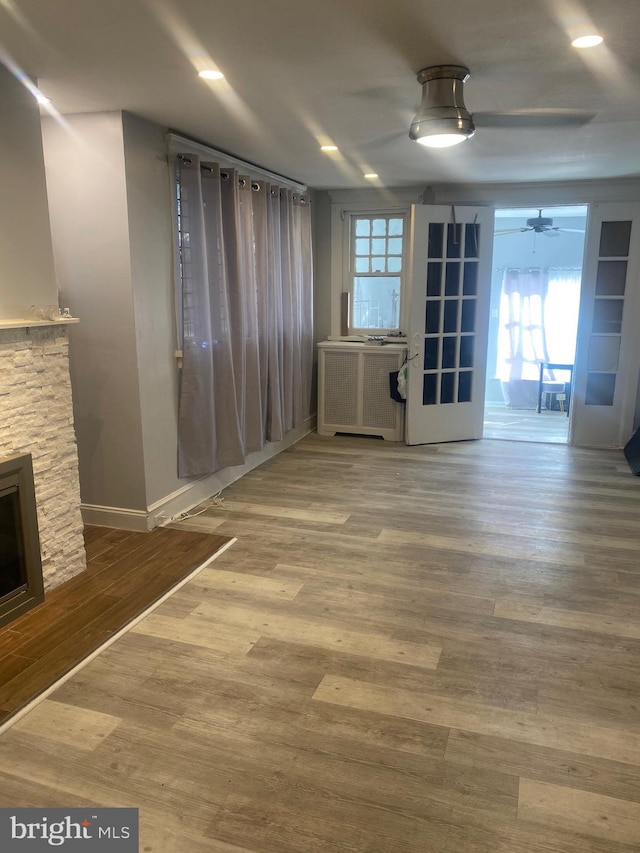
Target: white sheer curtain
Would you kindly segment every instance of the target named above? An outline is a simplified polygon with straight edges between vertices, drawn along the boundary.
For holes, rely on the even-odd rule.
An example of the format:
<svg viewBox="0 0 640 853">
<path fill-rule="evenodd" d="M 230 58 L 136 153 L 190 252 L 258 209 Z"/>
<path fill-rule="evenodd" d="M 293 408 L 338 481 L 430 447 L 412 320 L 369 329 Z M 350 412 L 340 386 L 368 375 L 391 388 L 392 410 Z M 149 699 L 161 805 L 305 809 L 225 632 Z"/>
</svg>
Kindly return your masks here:
<svg viewBox="0 0 640 853">
<path fill-rule="evenodd" d="M 539 361 L 572 364 L 575 356 L 581 280 L 581 270 L 572 268 L 525 268 L 509 268 L 504 271 L 499 316 L 499 325 L 497 377 L 504 382 L 539 379 Z"/>
<path fill-rule="evenodd" d="M 577 338 L 580 300 L 581 278 L 581 268 L 550 268 L 548 272 L 548 291 L 545 305 L 544 324 L 546 332 L 550 362 L 570 364 L 574 363 Z"/>
<path fill-rule="evenodd" d="M 311 412 L 311 375 L 313 359 L 311 233 L 309 199 L 285 188 L 254 179 L 191 154 L 176 156 L 180 253 L 179 275 L 183 364 L 180 381 L 178 433 L 178 472 L 181 477 L 204 475 L 228 466 L 242 464 L 247 453 L 262 449 L 264 442 L 281 440 L 286 432 L 301 425 Z"/>
</svg>

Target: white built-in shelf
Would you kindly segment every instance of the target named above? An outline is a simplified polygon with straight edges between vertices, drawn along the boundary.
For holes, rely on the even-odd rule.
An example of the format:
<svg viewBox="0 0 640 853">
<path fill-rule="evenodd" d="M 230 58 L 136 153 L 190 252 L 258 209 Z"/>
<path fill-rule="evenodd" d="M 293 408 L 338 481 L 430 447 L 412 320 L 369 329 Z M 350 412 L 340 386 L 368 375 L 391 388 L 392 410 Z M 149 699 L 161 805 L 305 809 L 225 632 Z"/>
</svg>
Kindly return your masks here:
<svg viewBox="0 0 640 853">
<path fill-rule="evenodd" d="M 9 329 L 39 327 L 65 325 L 79 323 L 79 318 L 69 317 L 62 318 L 55 320 L 32 320 L 23 318 L 17 319 L 0 319 L 0 330 Z"/>
</svg>

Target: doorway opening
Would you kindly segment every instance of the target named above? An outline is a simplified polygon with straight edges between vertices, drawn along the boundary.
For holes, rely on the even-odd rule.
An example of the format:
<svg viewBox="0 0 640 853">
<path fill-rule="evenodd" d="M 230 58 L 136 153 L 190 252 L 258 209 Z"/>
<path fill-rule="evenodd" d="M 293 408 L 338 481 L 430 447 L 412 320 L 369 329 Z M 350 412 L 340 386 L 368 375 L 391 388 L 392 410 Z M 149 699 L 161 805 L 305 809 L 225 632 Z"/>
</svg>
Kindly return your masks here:
<svg viewBox="0 0 640 853">
<path fill-rule="evenodd" d="M 587 211 L 587 206 L 575 206 L 496 209 L 485 398 L 484 437 L 522 441 L 567 443 L 571 416 L 571 388 L 577 335 Z"/>
</svg>

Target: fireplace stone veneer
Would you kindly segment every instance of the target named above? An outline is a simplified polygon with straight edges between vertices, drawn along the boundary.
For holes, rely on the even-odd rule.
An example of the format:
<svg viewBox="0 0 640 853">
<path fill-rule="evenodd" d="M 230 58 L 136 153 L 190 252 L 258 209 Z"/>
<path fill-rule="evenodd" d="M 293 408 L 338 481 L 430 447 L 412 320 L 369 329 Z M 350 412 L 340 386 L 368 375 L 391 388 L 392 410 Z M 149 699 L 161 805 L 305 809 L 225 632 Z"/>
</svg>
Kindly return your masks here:
<svg viewBox="0 0 640 853">
<path fill-rule="evenodd" d="M 0 329 L 0 460 L 25 453 L 32 453 L 42 568 L 45 591 L 57 586 L 85 569 L 86 563 L 81 512 L 76 441 L 74 429 L 68 351 L 67 325 L 57 323 L 50 326 Z"/>
</svg>

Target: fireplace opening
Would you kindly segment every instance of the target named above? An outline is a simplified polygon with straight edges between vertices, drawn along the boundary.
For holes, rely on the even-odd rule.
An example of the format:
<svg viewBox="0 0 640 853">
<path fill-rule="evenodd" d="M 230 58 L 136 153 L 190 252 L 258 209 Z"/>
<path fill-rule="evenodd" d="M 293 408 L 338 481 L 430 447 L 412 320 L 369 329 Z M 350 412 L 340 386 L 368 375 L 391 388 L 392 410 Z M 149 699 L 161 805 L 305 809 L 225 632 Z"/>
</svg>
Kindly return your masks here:
<svg viewBox="0 0 640 853">
<path fill-rule="evenodd" d="M 24 454 L 0 461 L 0 626 L 6 624 L 44 600 L 43 581 L 32 463 L 31 454 Z"/>
</svg>

